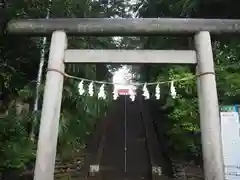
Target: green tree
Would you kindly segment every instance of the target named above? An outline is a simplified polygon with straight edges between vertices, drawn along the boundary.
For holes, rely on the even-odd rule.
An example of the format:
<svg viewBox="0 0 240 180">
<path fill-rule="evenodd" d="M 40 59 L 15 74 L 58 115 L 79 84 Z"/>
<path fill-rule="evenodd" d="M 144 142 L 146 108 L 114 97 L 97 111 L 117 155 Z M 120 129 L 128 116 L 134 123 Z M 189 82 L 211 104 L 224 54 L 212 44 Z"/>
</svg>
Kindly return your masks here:
<svg viewBox="0 0 240 180">
<path fill-rule="evenodd" d="M 189 81 L 176 83 L 178 98 L 173 101 L 169 96 L 169 85 L 165 86 L 162 86 L 162 101 L 158 103 L 157 109 L 164 110 L 168 115 L 168 119 L 165 119 L 167 128 L 165 133 L 171 140 L 167 142 L 169 149 L 173 150 L 172 155 L 181 154 L 184 158 L 186 153 L 199 157 L 201 155 L 200 136 L 199 117 L 196 84 L 195 80 L 191 80 Z M 139 1 L 133 8 L 139 17 L 149 18 L 164 17 L 170 17 L 174 18 L 179 17 L 186 18 L 239 18 L 240 14 L 236 9 L 237 1 L 200 1 L 196 0 L 192 1 L 184 0 L 177 1 L 157 0 L 148 0 L 146 1 Z M 219 102 L 221 104 L 239 104 L 239 91 L 238 91 L 240 83 L 238 79 L 239 73 L 239 46 L 238 39 L 234 39 L 229 37 L 217 37 L 213 36 L 212 42 L 214 53 L 215 64 Z M 189 66 L 158 65 L 158 66 L 147 65 L 142 68 L 141 72 L 145 81 L 162 81 L 174 78 L 176 79 L 190 76 L 195 74 L 195 67 Z M 147 37 L 141 38 L 139 43 L 143 43 L 145 49 L 192 49 L 192 39 L 184 37 L 168 37 Z M 155 117 L 161 127 L 162 119 Z"/>
<path fill-rule="evenodd" d="M 0 162 L 0 168 L 5 170 L 14 169 L 24 170 L 30 162 L 31 164 L 35 158 L 36 142 L 29 141 L 29 133 L 31 128 L 33 117 L 31 113 L 32 106 L 35 96 L 35 87 L 42 43 L 41 38 L 20 37 L 12 36 L 5 34 L 0 36 L 0 85 L 1 99 L 0 108 L 2 108 L 0 122 L 1 127 L 0 136 L 1 141 Z M 64 85 L 61 116 L 60 121 L 58 150 L 60 157 L 66 158 L 77 149 L 85 146 L 87 137 L 91 134 L 97 119 L 105 114 L 106 109 L 111 99 L 109 96 L 107 100 L 98 100 L 97 97 L 80 96 L 78 92 L 78 80 L 66 79 Z M 124 15 L 123 8 L 125 5 L 123 3 L 106 6 L 98 2 L 87 0 L 82 1 L 74 0 L 57 0 L 52 3 L 51 17 L 109 17 L 118 14 Z M 8 20 L 19 18 L 45 18 L 48 6 L 48 0 L 40 1 L 31 1 L 19 0 L 18 2 L 8 1 L 7 3 L 6 16 Z M 78 65 L 69 63 L 66 67 L 66 72 L 74 76 L 86 78 L 94 80 L 109 80 L 108 70 L 105 65 L 96 65 L 84 64 Z M 104 37 L 100 38 L 92 37 L 69 37 L 69 48 L 115 48 L 116 44 L 111 37 Z M 17 100 L 31 105 L 29 115 L 20 114 L 16 115 L 14 102 Z M 42 96 L 45 78 L 40 88 L 40 106 L 42 103 Z M 35 128 L 38 134 L 38 122 Z M 48 38 L 46 50 L 50 43 Z M 44 78 L 46 70 L 46 63 L 44 69 Z M 48 51 L 45 58 L 48 59 Z M 95 89 L 98 90 L 97 84 Z"/>
</svg>

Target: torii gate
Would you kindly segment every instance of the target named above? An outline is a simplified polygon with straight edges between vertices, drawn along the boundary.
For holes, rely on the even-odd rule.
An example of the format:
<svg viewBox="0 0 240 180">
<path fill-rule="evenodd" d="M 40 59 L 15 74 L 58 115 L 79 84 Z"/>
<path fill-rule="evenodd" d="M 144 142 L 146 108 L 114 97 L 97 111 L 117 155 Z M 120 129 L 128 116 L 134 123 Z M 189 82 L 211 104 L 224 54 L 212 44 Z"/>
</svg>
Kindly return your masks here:
<svg viewBox="0 0 240 180">
<path fill-rule="evenodd" d="M 30 35 L 35 36 L 52 34 L 48 66 L 42 111 L 35 169 L 34 180 L 53 180 L 58 133 L 59 118 L 62 98 L 64 63 L 157 63 L 196 64 L 198 77 L 197 82 L 200 117 L 202 145 L 203 149 L 204 171 L 206 180 L 224 180 L 224 169 L 221 138 L 219 111 L 212 48 L 211 44 L 210 33 L 216 34 L 229 33 L 240 33 L 240 20 L 202 19 L 180 19 L 162 18 L 154 19 L 150 18 L 146 19 L 91 19 L 86 18 L 82 19 L 37 19 L 13 20 L 8 23 L 7 29 L 9 33 L 21 35 Z M 79 50 L 67 49 L 67 35 L 87 36 L 133 36 L 171 34 L 177 35 L 184 34 L 194 36 L 195 46 L 195 50 L 92 50 Z"/>
</svg>

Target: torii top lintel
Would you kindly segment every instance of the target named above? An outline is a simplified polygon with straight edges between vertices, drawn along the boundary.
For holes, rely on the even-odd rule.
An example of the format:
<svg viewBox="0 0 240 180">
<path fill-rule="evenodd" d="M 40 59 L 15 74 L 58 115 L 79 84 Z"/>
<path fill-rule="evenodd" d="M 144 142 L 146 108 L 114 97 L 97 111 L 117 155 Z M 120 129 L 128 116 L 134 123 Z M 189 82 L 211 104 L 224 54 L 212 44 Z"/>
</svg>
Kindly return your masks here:
<svg viewBox="0 0 240 180">
<path fill-rule="evenodd" d="M 200 31 L 208 31 L 212 34 L 220 34 L 224 33 L 233 34 L 240 33 L 240 20 L 220 19 L 194 19 L 172 18 L 144 18 L 138 19 L 134 18 L 120 19 L 94 18 L 66 18 L 62 19 L 28 19 L 12 20 L 8 23 L 7 27 L 7 31 L 12 34 L 24 35 L 39 36 L 44 35 L 48 35 L 57 30 L 61 30 L 65 31 L 68 35 L 81 36 L 143 36 L 167 34 L 171 35 L 172 34 L 176 35 L 185 34 L 187 35 L 196 33 Z"/>
</svg>

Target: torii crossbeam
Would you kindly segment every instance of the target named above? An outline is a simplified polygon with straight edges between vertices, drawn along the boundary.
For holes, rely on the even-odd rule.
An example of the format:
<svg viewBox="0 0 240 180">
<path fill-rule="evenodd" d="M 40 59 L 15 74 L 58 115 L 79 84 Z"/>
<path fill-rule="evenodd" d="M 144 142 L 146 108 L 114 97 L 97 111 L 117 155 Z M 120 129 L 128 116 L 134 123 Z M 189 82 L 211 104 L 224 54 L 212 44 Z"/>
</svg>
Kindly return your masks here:
<svg viewBox="0 0 240 180">
<path fill-rule="evenodd" d="M 218 101 L 213 57 L 210 34 L 223 34 L 221 33 L 234 34 L 240 34 L 240 20 L 214 19 L 173 19 L 169 18 L 145 19 L 87 19 L 89 18 L 77 19 L 33 19 L 13 20 L 8 23 L 7 29 L 9 33 L 17 35 L 28 35 L 35 36 L 52 34 L 48 66 L 49 69 L 55 69 L 58 71 L 48 71 L 47 73 L 42 113 L 41 120 L 34 180 L 53 180 L 54 167 L 55 163 L 59 119 L 62 95 L 63 81 L 63 77 L 64 63 L 75 62 L 82 63 L 86 62 L 95 63 L 99 62 L 112 63 L 181 63 L 196 64 L 198 77 L 197 84 L 198 92 L 201 130 L 205 179 L 208 180 L 224 180 L 224 167 L 222 149 L 220 123 Z M 162 51 L 154 50 L 150 51 L 122 50 L 67 50 L 67 38 L 66 34 L 70 35 L 85 36 L 123 36 L 178 35 L 184 34 L 194 36 L 195 46 L 195 51 L 174 51 L 176 50 Z"/>
<path fill-rule="evenodd" d="M 145 18 L 139 19 L 135 18 L 121 19 L 93 18 L 65 18 L 63 19 L 29 19 L 13 20 L 9 22 L 7 28 L 8 32 L 15 34 L 23 34 L 35 36 L 40 35 L 45 35 L 50 34 L 56 30 L 60 30 L 65 31 L 68 35 L 87 36 L 122 36 L 157 35 L 163 34 L 167 35 L 172 34 L 178 35 L 179 34 L 194 34 L 201 31 L 207 31 L 214 34 L 230 33 L 240 33 L 240 20 L 218 19 L 185 19 L 163 18 Z"/>
</svg>

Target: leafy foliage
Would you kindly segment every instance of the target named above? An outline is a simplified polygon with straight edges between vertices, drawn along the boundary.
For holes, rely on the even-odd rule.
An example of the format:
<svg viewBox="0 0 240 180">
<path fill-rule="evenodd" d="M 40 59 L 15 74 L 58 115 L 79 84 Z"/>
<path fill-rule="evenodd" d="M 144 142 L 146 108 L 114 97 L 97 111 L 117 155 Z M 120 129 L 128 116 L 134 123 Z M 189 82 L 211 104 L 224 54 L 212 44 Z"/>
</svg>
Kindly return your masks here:
<svg viewBox="0 0 240 180">
<path fill-rule="evenodd" d="M 14 115 L 15 113 L 13 109 L 12 111 L 7 117 L 3 118 L 1 118 L 0 124 L 1 128 L 0 139 L 0 144 L 1 148 L 0 153 L 0 160 L 1 164 L 0 168 L 2 169 L 7 168 L 19 168 L 24 169 L 26 164 L 27 163 L 35 158 L 35 144 L 32 143 L 28 138 L 28 131 L 26 127 L 27 127 L 28 121 L 27 117 L 21 117 Z"/>
<path fill-rule="evenodd" d="M 29 131 L 32 125 L 32 113 L 28 117 L 24 115 L 16 115 L 10 103 L 18 98 L 31 105 L 30 112 L 35 93 L 35 84 L 40 55 L 41 40 L 37 38 L 21 37 L 13 37 L 5 34 L 0 36 L 0 92 L 1 100 L 0 109 L 9 114 L 0 119 L 0 168 L 6 169 L 11 168 L 17 168 L 24 169 L 35 157 L 36 142 L 32 142 L 29 138 Z M 111 7 L 98 1 L 82 0 L 55 0 L 52 5 L 51 17 L 129 17 L 132 10 L 139 17 L 170 17 L 239 18 L 238 2 L 229 1 L 171 0 L 140 0 L 134 5 L 130 5 L 130 1 L 111 1 Z M 169 85 L 161 87 L 162 101 L 158 102 L 156 110 L 164 110 L 168 115 L 166 120 L 167 132 L 163 132 L 170 138 L 167 144 L 172 153 L 181 155 L 190 154 L 196 157 L 201 156 L 199 117 L 196 84 L 194 80 L 177 83 L 178 99 L 172 100 L 169 96 Z M 80 146 L 84 146 L 88 137 L 99 117 L 103 116 L 111 100 L 101 101 L 85 96 L 78 96 L 77 81 L 66 79 L 64 86 L 59 132 L 59 142 L 58 147 L 60 156 L 65 158 L 72 151 Z M 239 72 L 240 66 L 240 46 L 236 39 L 230 39 L 222 38 L 217 40 L 214 36 L 213 43 L 219 100 L 220 104 L 237 104 L 240 100 L 240 76 Z M 69 42 L 69 48 L 117 48 L 176 49 L 190 49 L 192 40 L 185 37 L 125 37 L 119 42 L 113 41 L 113 37 L 70 37 Z M 19 18 L 45 18 L 48 6 L 48 0 L 37 0 L 31 1 L 20 0 L 7 2 L 6 19 Z M 141 70 L 141 78 L 146 81 L 167 80 L 171 78 L 181 78 L 195 74 L 195 67 L 186 66 L 154 65 L 145 65 Z M 66 66 L 66 71 L 71 74 L 91 79 L 106 80 L 110 77 L 105 65 L 80 65 L 70 64 Z M 162 123 L 160 117 L 155 117 L 158 123 Z M 34 124 L 34 125 L 36 130 L 39 124 Z M 42 96 L 44 84 L 41 89 Z"/>
<path fill-rule="evenodd" d="M 1 35 L 0 40 L 0 51 L 1 55 L 0 60 L 0 85 L 1 99 L 0 108 L 2 108 L 0 122 L 1 127 L 0 136 L 1 149 L 0 152 L 0 168 L 5 169 L 25 169 L 29 163 L 34 162 L 36 150 L 36 142 L 30 140 L 30 131 L 32 128 L 36 129 L 36 135 L 38 132 L 39 122 L 33 123 L 33 114 L 29 112 L 27 116 L 23 114 L 17 114 L 15 111 L 16 99 L 21 101 L 30 105 L 30 111 L 31 111 L 35 94 L 36 79 L 40 56 L 41 38 L 18 37 L 7 35 Z M 69 155 L 79 147 L 85 146 L 86 140 L 92 131 L 97 119 L 105 114 L 106 109 L 111 99 L 105 101 L 97 100 L 96 97 L 79 96 L 78 91 L 78 81 L 69 79 L 65 79 L 63 93 L 59 132 L 58 152 L 61 158 L 68 158 L 64 156 Z M 88 17 L 115 14 L 121 6 L 117 6 L 110 8 L 103 7 L 99 2 L 70 0 L 60 0 L 52 2 L 51 11 L 51 17 Z M 47 9 L 49 6 L 47 0 L 41 1 L 27 1 L 20 0 L 17 2 L 7 1 L 6 19 L 21 18 L 42 18 L 46 16 Z M 91 79 L 102 78 L 101 80 L 108 79 L 108 73 L 104 65 L 99 66 L 93 65 L 78 65 L 70 64 L 66 66 L 66 71 L 71 74 Z M 69 48 L 106 48 L 115 47 L 112 38 L 81 38 L 73 37 L 69 39 Z M 39 104 L 41 106 L 44 85 L 41 85 L 40 90 L 41 98 Z M 39 121 L 40 112 L 35 112 L 38 114 L 37 121 Z M 49 41 L 46 48 L 49 49 Z"/>
<path fill-rule="evenodd" d="M 177 88 L 178 96 L 177 100 L 171 100 L 168 95 L 169 89 L 167 86 L 163 86 L 162 91 L 161 91 L 164 103 L 160 102 L 159 105 L 159 109 L 165 109 L 165 111 L 169 113 L 167 121 L 168 131 L 166 134 L 169 138 L 168 146 L 172 151 L 173 155 L 180 154 L 183 158 L 185 153 L 191 154 L 196 157 L 201 156 L 200 129 L 196 84 L 195 80 L 186 81 L 186 82 L 180 82 L 176 84 Z M 234 7 L 236 2 L 216 1 L 200 1 L 196 0 L 192 1 L 185 0 L 177 1 L 157 0 L 149 1 L 141 1 L 133 8 L 138 10 L 138 16 L 141 17 L 194 17 L 211 18 L 240 18 L 239 13 L 236 12 Z M 212 42 L 214 53 L 217 85 L 220 104 L 239 104 L 239 87 L 240 83 L 239 78 L 239 57 L 240 53 L 239 48 L 239 40 L 231 38 L 213 37 Z M 147 81 L 162 81 L 173 78 L 177 79 L 194 75 L 195 71 L 194 67 L 163 65 L 165 66 L 145 66 L 142 70 Z M 144 48 L 157 49 L 191 49 L 192 40 L 185 37 L 145 37 L 140 41 L 145 42 Z M 156 117 L 157 121 L 161 123 L 160 119 Z"/>
</svg>

